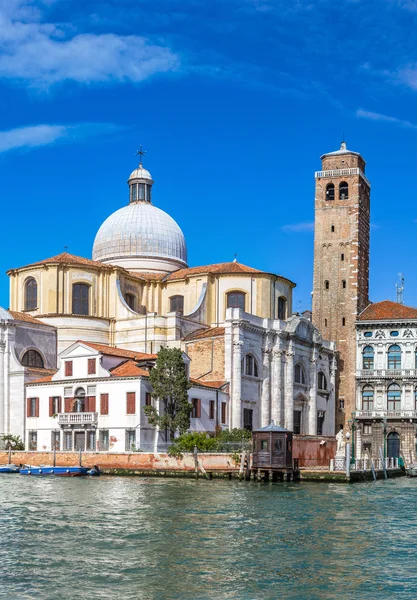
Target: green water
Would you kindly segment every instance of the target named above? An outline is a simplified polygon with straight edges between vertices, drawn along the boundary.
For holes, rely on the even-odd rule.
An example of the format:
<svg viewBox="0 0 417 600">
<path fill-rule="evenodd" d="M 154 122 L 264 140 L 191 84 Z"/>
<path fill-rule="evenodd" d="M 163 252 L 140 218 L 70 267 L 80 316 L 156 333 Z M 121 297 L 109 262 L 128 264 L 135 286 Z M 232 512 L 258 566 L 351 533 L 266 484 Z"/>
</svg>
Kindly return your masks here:
<svg viewBox="0 0 417 600">
<path fill-rule="evenodd" d="M 0 478 L 0 598 L 15 599 L 223 599 L 254 599 L 295 598 L 299 599 L 356 598 L 417 598 L 417 479 L 401 479 L 352 485 L 334 484 L 263 484 L 234 482 L 101 477 L 96 479 L 25 478 L 16 474 Z"/>
</svg>

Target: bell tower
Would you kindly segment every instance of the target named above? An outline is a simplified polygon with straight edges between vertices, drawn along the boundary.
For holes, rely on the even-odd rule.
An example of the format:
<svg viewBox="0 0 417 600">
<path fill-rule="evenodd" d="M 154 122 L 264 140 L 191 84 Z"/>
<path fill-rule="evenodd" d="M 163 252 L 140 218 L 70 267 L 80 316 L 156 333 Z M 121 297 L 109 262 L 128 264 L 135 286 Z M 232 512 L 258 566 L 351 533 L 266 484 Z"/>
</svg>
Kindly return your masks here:
<svg viewBox="0 0 417 600">
<path fill-rule="evenodd" d="M 365 175 L 365 162 L 359 153 L 348 150 L 343 141 L 339 150 L 321 156 L 322 170 L 315 173 L 316 184 L 315 191 L 315 225 L 313 303 L 313 323 L 321 332 L 324 339 L 335 342 L 338 353 L 338 371 L 336 395 L 336 430 L 345 425 L 355 408 L 356 337 L 355 322 L 359 313 L 369 305 L 370 196 L 370 184 Z"/>
</svg>

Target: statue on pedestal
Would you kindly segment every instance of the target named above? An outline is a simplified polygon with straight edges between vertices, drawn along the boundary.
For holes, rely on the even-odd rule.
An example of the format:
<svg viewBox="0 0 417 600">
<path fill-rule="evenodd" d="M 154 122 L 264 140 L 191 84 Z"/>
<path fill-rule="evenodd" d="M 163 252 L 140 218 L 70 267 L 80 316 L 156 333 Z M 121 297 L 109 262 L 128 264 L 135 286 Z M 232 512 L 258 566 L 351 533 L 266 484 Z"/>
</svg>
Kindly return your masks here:
<svg viewBox="0 0 417 600">
<path fill-rule="evenodd" d="M 344 429 L 340 429 L 336 436 L 337 445 L 336 450 L 336 458 L 343 457 L 345 456 L 345 451 L 346 445 L 345 436 L 343 430 Z"/>
</svg>

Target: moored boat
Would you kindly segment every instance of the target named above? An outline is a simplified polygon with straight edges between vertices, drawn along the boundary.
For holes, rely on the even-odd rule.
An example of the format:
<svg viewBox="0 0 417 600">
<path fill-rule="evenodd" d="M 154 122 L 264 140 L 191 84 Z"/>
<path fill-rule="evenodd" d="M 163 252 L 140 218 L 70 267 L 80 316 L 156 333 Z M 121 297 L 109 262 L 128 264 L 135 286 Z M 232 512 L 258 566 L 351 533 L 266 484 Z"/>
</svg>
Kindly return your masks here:
<svg viewBox="0 0 417 600">
<path fill-rule="evenodd" d="M 406 475 L 410 477 L 417 477 L 417 463 L 413 463 L 406 468 Z"/>
<path fill-rule="evenodd" d="M 20 473 L 20 467 L 14 464 L 7 464 L 3 465 L 0 465 L 0 474 Z"/>
<path fill-rule="evenodd" d="M 46 476 L 51 475 L 64 477 L 85 476 L 88 474 L 88 470 L 84 467 L 80 466 L 73 466 L 69 467 L 63 466 L 56 466 L 44 465 L 36 466 L 26 465 L 20 469 L 20 475 L 42 476 Z"/>
</svg>

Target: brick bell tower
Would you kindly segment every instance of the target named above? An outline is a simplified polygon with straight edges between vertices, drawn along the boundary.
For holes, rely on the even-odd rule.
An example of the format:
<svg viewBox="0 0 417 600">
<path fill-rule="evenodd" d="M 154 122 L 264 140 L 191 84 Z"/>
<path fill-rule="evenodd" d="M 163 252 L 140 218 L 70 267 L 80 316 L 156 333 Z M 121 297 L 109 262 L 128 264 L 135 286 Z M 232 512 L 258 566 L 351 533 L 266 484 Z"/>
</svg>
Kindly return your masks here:
<svg viewBox="0 0 417 600">
<path fill-rule="evenodd" d="M 313 322 L 326 340 L 335 341 L 338 354 L 338 369 L 336 381 L 336 432 L 341 426 L 346 427 L 355 406 L 356 339 L 355 322 L 359 313 L 369 305 L 370 196 L 370 184 L 365 175 L 365 162 L 359 153 L 349 151 L 343 141 L 339 150 L 321 156 L 322 170 L 315 173 L 316 184 L 315 195 L 314 281 L 313 286 Z"/>
</svg>

